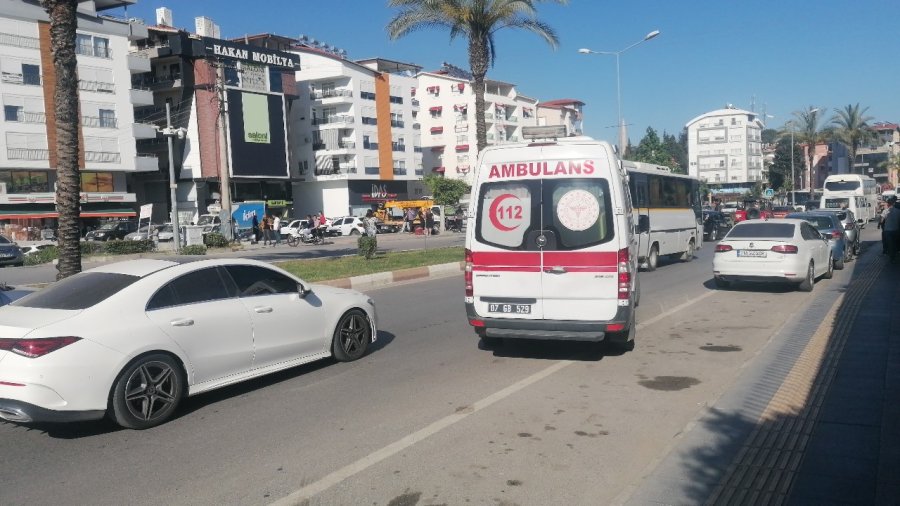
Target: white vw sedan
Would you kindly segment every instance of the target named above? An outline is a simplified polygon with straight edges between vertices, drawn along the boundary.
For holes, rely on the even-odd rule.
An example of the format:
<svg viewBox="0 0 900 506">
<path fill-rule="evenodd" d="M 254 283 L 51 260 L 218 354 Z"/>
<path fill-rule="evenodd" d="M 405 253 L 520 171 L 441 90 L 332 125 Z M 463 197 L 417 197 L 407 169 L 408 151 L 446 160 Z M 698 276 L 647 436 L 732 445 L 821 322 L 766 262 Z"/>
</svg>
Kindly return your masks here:
<svg viewBox="0 0 900 506">
<path fill-rule="evenodd" d="M 124 428 L 145 429 L 170 419 L 182 398 L 327 357 L 347 362 L 362 357 L 376 336 L 376 313 L 373 301 L 360 292 L 321 285 L 309 285 L 278 268 L 255 260 L 170 257 L 164 260 L 142 259 L 103 266 L 73 276 L 0 308 L 0 418 L 15 422 L 92 420 L 107 415 Z"/>
<path fill-rule="evenodd" d="M 716 246 L 713 262 L 713 273 L 716 286 L 723 288 L 736 281 L 769 282 L 785 282 L 796 283 L 801 291 L 811 291 L 817 277 L 831 278 L 833 273 L 833 262 L 830 246 L 826 238 L 804 219 L 779 219 L 775 220 L 749 220 L 737 224 Z"/>
</svg>

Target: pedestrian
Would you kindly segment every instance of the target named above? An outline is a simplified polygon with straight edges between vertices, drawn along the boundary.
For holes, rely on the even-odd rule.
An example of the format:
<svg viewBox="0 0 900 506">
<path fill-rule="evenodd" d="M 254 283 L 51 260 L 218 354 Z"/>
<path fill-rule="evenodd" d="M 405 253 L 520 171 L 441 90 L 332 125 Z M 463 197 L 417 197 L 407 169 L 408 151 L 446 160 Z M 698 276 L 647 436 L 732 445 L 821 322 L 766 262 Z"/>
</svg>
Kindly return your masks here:
<svg viewBox="0 0 900 506">
<path fill-rule="evenodd" d="M 252 235 L 253 238 L 252 243 L 254 244 L 258 243 L 260 239 L 260 226 L 258 218 L 254 212 L 252 219 L 252 227 L 251 225 Z"/>
<path fill-rule="evenodd" d="M 260 225 L 263 238 L 263 246 L 268 245 L 270 240 L 270 226 L 269 217 L 265 214 L 262 221 Z"/>
<path fill-rule="evenodd" d="M 882 254 L 884 255 L 888 254 L 888 239 L 887 234 L 884 228 L 884 224 L 887 217 L 890 212 L 892 199 L 890 198 L 886 201 L 881 203 L 879 213 L 877 220 L 877 229 L 881 229 Z"/>
<path fill-rule="evenodd" d="M 413 233 L 415 232 L 414 227 L 414 222 L 416 218 L 416 210 L 411 207 L 406 210 L 406 221 L 405 225 L 408 232 Z"/>
<path fill-rule="evenodd" d="M 900 247 L 900 200 L 894 198 L 892 202 L 893 205 L 885 219 L 882 225 L 884 236 L 887 240 L 887 247 L 886 249 L 892 263 L 896 261 L 897 254 Z"/>
<path fill-rule="evenodd" d="M 377 233 L 377 223 L 373 212 L 370 208 L 366 213 L 365 217 L 363 220 L 363 224 L 366 236 L 371 237 L 376 237 Z"/>
<path fill-rule="evenodd" d="M 279 216 L 275 215 L 272 222 L 272 227 L 274 238 L 275 243 L 273 244 L 276 246 L 280 245 L 281 234 L 280 229 L 281 231 L 281 220 Z"/>
<path fill-rule="evenodd" d="M 434 231 L 435 223 L 433 212 L 431 209 L 427 209 L 425 213 L 425 227 L 426 235 L 432 235 Z"/>
</svg>

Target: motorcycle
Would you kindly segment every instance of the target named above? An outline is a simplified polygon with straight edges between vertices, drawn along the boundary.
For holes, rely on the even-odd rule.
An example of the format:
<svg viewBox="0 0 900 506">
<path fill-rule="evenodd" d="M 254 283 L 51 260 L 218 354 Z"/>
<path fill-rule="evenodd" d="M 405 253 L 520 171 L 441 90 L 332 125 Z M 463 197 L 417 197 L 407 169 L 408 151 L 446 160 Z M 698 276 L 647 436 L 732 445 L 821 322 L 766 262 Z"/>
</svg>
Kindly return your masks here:
<svg viewBox="0 0 900 506">
<path fill-rule="evenodd" d="M 307 228 L 301 229 L 292 229 L 287 238 L 287 242 L 289 246 L 295 247 L 301 243 L 319 245 L 325 244 L 325 237 L 324 228 L 321 228 L 312 230 Z"/>
</svg>

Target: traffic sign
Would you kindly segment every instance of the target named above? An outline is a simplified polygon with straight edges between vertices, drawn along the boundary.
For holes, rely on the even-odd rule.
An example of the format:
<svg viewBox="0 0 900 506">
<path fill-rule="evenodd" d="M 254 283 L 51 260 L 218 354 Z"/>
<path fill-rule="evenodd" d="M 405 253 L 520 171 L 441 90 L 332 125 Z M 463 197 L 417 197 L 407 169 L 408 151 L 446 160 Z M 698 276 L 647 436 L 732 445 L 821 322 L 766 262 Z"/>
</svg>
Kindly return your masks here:
<svg viewBox="0 0 900 506">
<path fill-rule="evenodd" d="M 775 191 L 774 193 L 774 189 L 769 188 L 764 191 L 764 195 L 765 197 L 770 199 L 774 197 Z"/>
</svg>

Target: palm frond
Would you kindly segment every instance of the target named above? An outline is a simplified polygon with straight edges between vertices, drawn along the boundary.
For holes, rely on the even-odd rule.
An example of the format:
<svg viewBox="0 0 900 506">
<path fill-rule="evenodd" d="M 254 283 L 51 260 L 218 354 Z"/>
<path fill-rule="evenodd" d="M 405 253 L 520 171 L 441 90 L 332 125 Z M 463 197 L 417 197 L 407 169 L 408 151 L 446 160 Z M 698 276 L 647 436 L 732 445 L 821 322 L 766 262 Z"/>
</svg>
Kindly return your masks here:
<svg viewBox="0 0 900 506">
<path fill-rule="evenodd" d="M 541 37 L 554 49 L 558 48 L 559 43 L 559 39 L 554 29 L 547 24 L 539 20 L 519 17 L 505 21 L 494 29 L 492 32 L 505 28 L 520 28 L 533 33 Z"/>
</svg>

